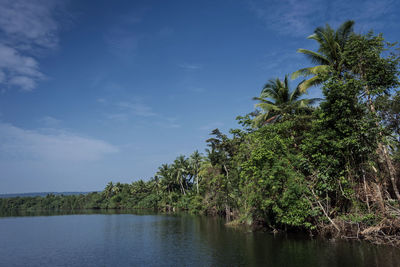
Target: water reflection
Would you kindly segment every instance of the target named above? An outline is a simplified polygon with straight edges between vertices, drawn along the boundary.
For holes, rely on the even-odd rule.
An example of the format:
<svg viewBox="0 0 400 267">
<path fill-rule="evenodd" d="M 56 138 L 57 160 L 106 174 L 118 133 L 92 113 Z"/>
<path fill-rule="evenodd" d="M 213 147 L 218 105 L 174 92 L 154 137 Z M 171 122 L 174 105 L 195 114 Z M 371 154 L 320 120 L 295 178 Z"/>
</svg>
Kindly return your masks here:
<svg viewBox="0 0 400 267">
<path fill-rule="evenodd" d="M 80 215 L 101 214 L 105 215 L 116 214 L 124 214 L 147 215 L 155 215 L 159 213 L 155 211 L 145 210 L 130 210 L 108 209 L 83 209 L 81 210 L 56 210 L 52 211 L 46 210 L 14 210 L 0 211 L 0 217 L 8 217 L 41 216 L 49 216 L 72 215 Z"/>
<path fill-rule="evenodd" d="M 352 242 L 332 242 L 320 240 L 311 240 L 307 237 L 296 235 L 285 235 L 275 236 L 265 233 L 242 230 L 226 227 L 220 218 L 195 216 L 184 214 L 152 214 L 136 211 L 134 215 L 127 212 L 116 214 L 118 211 L 91 211 L 90 215 L 81 215 L 48 217 L 49 213 L 35 213 L 41 217 L 6 217 L 0 218 L 0 253 L 1 265 L 8 266 L 16 265 L 45 266 L 201 266 L 351 266 L 400 266 L 400 251 L 394 248 L 374 246 L 366 243 Z M 66 215 L 66 213 L 54 213 L 50 215 Z M 30 214 L 18 214 L 25 216 Z"/>
</svg>

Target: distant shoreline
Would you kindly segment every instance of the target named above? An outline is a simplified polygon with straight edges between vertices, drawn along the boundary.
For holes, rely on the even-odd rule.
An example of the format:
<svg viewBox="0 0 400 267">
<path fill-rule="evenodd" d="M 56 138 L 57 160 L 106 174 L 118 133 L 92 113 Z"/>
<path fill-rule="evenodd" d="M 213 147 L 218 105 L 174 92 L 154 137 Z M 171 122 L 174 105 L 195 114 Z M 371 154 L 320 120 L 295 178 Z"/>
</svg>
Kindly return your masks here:
<svg viewBox="0 0 400 267">
<path fill-rule="evenodd" d="M 0 198 L 5 198 L 24 197 L 38 197 L 36 196 L 44 197 L 50 194 L 57 195 L 85 195 L 94 192 L 101 192 L 99 191 L 90 191 L 86 192 L 39 192 L 21 193 L 14 193 L 4 194 L 0 194 Z"/>
</svg>

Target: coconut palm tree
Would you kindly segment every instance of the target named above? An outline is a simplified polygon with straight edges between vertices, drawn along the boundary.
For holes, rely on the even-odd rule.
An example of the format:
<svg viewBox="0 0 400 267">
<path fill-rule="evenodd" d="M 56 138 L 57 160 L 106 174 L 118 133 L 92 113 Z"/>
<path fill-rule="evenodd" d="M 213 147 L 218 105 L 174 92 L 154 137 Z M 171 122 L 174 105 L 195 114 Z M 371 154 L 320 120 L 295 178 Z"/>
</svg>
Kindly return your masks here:
<svg viewBox="0 0 400 267">
<path fill-rule="evenodd" d="M 305 92 L 310 87 L 318 85 L 324 82 L 324 78 L 331 68 L 336 71 L 340 72 L 343 71 L 343 66 L 342 53 L 346 44 L 346 43 L 353 32 L 354 21 L 349 20 L 341 24 L 337 30 L 332 29 L 327 23 L 325 27 L 319 27 L 315 29 L 314 33 L 306 38 L 317 41 L 319 45 L 317 52 L 301 48 L 296 51 L 305 54 L 316 66 L 301 69 L 293 73 L 291 78 L 295 79 L 301 76 L 307 77 L 310 76 L 314 76 L 302 83 L 300 87 L 301 92 Z"/>
<path fill-rule="evenodd" d="M 260 97 L 255 97 L 252 99 L 260 102 L 255 105 L 256 108 L 261 108 L 262 111 L 258 113 L 253 120 L 253 126 L 259 127 L 267 123 L 275 121 L 285 115 L 292 114 L 302 109 L 306 109 L 321 99 L 317 98 L 307 99 L 299 99 L 305 92 L 301 90 L 302 81 L 293 91 L 290 91 L 288 78 L 287 74 L 282 82 L 279 78 L 269 80 L 269 82 L 265 84 L 261 92 Z"/>
<path fill-rule="evenodd" d="M 158 176 L 161 177 L 161 183 L 163 186 L 168 192 L 169 193 L 175 190 L 177 187 L 176 181 L 174 175 L 173 177 L 172 168 L 167 164 L 162 164 L 157 173 Z"/>
<path fill-rule="evenodd" d="M 114 193 L 113 188 L 114 188 L 114 184 L 111 182 L 109 182 L 105 188 L 103 192 L 104 192 L 105 196 L 107 199 L 112 197 Z"/>
<path fill-rule="evenodd" d="M 200 153 L 197 150 L 193 152 L 193 153 L 190 157 L 190 168 L 192 172 L 192 176 L 193 175 L 196 182 L 196 186 L 197 194 L 199 194 L 199 176 L 200 166 L 202 161 L 202 157 Z"/>
<path fill-rule="evenodd" d="M 156 191 L 156 194 L 159 195 L 161 190 L 162 190 L 162 185 L 161 180 L 158 175 L 156 175 L 150 179 L 150 181 L 151 189 Z"/>
<path fill-rule="evenodd" d="M 189 166 L 188 160 L 183 155 L 179 155 L 175 160 L 173 164 L 173 168 L 176 175 L 177 183 L 178 181 L 181 187 L 181 192 L 185 195 L 186 195 L 185 186 L 186 188 L 188 187 L 188 183 L 187 179 Z"/>
</svg>

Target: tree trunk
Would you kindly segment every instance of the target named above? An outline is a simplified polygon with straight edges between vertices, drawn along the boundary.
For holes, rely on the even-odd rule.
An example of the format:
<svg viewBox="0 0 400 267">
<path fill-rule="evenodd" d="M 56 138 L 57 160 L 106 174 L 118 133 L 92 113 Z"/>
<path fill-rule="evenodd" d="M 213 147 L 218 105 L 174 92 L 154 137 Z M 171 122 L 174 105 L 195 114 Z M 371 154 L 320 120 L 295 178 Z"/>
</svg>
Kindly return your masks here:
<svg viewBox="0 0 400 267">
<path fill-rule="evenodd" d="M 181 189 L 183 194 L 186 195 L 185 192 L 185 190 L 181 179 L 180 181 Z"/>
<path fill-rule="evenodd" d="M 229 173 L 227 168 L 225 164 L 223 164 L 224 169 L 226 173 L 226 177 L 229 182 Z"/>
<path fill-rule="evenodd" d="M 371 213 L 369 202 L 369 199 L 367 189 L 366 177 L 364 167 L 362 167 L 362 175 L 363 177 L 364 189 L 366 200 L 368 211 L 368 213 Z"/>
<path fill-rule="evenodd" d="M 387 166 L 386 166 L 388 170 L 392 186 L 393 190 L 398 201 L 400 201 L 400 194 L 398 188 L 397 189 L 396 173 L 395 169 L 391 160 L 389 156 L 389 154 L 386 147 L 381 143 L 378 144 L 378 149 L 379 149 L 381 153 L 381 157 L 382 157 Z"/>
<path fill-rule="evenodd" d="M 229 222 L 231 218 L 231 213 L 229 205 L 226 203 L 225 206 L 225 210 L 226 218 Z"/>
<path fill-rule="evenodd" d="M 181 174 L 179 172 L 177 178 L 178 179 L 181 187 L 181 191 L 185 196 L 185 191 L 183 186 Z"/>
<path fill-rule="evenodd" d="M 199 184 L 198 173 L 196 176 L 196 184 L 197 194 L 199 194 Z"/>
<path fill-rule="evenodd" d="M 314 191 L 311 188 L 311 191 L 316 201 L 323 212 L 324 214 L 330 222 L 335 228 L 338 232 L 339 233 L 340 233 L 340 229 L 335 223 L 329 216 L 327 212 L 324 208 L 323 206 L 318 199 Z"/>
<path fill-rule="evenodd" d="M 385 213 L 385 207 L 384 200 L 382 196 L 382 191 L 380 186 L 377 182 L 375 185 L 376 187 L 378 200 L 380 209 L 382 213 Z"/>
<path fill-rule="evenodd" d="M 396 172 L 386 147 L 382 142 L 378 142 L 378 154 L 381 158 L 383 160 L 381 161 L 386 163 L 393 190 L 398 201 L 400 201 L 400 195 L 399 191 L 397 187 L 396 174 Z M 369 90 L 368 86 L 367 84 L 364 88 L 367 95 L 367 102 L 369 106 L 370 111 L 376 116 L 376 110 L 372 101 Z M 380 130 L 379 135 L 382 136 L 382 132 Z M 379 124 L 377 121 L 376 124 L 379 128 Z"/>
</svg>

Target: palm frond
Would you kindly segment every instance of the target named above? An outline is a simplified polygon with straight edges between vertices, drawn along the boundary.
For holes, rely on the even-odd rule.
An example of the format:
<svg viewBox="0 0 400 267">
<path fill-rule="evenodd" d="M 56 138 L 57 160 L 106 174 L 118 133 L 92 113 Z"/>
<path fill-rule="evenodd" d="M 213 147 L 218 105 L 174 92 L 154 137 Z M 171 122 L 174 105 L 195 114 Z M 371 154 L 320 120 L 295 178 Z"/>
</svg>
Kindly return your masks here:
<svg viewBox="0 0 400 267">
<path fill-rule="evenodd" d="M 305 49 L 301 49 L 301 48 L 297 50 L 298 53 L 302 53 L 306 55 L 307 58 L 311 60 L 312 63 L 322 65 L 326 65 L 330 63 L 329 59 L 323 55 L 313 51 Z"/>
<path fill-rule="evenodd" d="M 302 92 L 306 92 L 308 88 L 322 84 L 324 81 L 321 77 L 317 76 L 315 76 L 305 81 L 299 86 L 299 90 Z"/>
<path fill-rule="evenodd" d="M 292 72 L 291 78 L 292 80 L 296 79 L 300 77 L 306 77 L 314 74 L 312 73 L 311 73 L 309 69 L 311 68 L 304 68 L 299 70 L 298 70 L 293 73 Z"/>
<path fill-rule="evenodd" d="M 251 99 L 259 101 L 262 103 L 266 103 L 269 104 L 274 105 L 274 103 L 261 97 L 254 97 Z"/>
<path fill-rule="evenodd" d="M 319 66 L 304 68 L 299 70 L 295 72 L 291 75 L 291 79 L 296 79 L 299 77 L 305 77 L 313 75 L 319 75 L 327 73 L 329 70 L 329 65 L 317 65 Z"/>
<path fill-rule="evenodd" d="M 336 35 L 337 40 L 341 47 L 344 47 L 344 44 L 347 40 L 351 33 L 353 33 L 354 27 L 355 22 L 352 20 L 348 20 L 341 24 L 337 30 Z"/>
<path fill-rule="evenodd" d="M 296 100 L 302 95 L 306 92 L 301 91 L 300 86 L 306 81 L 304 80 L 300 82 L 292 92 L 290 95 L 290 102 L 292 102 Z"/>
<path fill-rule="evenodd" d="M 282 109 L 278 106 L 274 104 L 264 103 L 259 103 L 255 104 L 256 109 L 258 107 L 265 111 L 274 111 L 272 110 L 278 111 Z"/>
<path fill-rule="evenodd" d="M 302 108 L 311 106 L 323 100 L 322 98 L 312 98 L 310 99 L 304 99 L 298 100 L 299 104 L 299 107 Z"/>
</svg>

